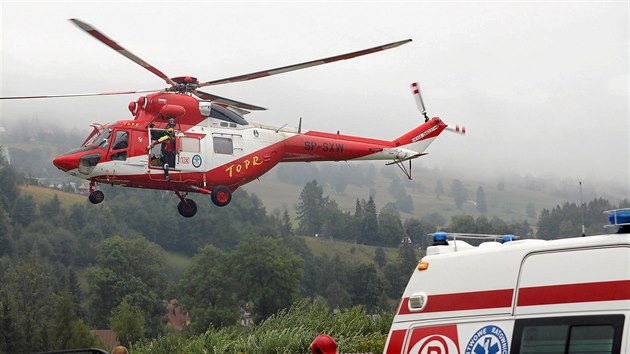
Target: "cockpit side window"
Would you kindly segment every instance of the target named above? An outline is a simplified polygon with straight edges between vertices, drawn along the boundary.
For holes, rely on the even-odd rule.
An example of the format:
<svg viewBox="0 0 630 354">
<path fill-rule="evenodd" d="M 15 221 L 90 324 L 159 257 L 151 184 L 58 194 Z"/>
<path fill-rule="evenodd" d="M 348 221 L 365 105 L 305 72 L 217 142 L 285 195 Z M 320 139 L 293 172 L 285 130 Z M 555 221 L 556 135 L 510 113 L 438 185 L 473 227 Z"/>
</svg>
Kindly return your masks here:
<svg viewBox="0 0 630 354">
<path fill-rule="evenodd" d="M 241 125 L 248 125 L 248 122 L 241 116 L 233 111 L 218 105 L 212 104 L 211 106 L 210 117 L 221 120 L 235 123 Z"/>
<path fill-rule="evenodd" d="M 112 149 L 115 150 L 120 149 L 124 149 L 128 147 L 129 133 L 126 131 L 117 131 L 116 134 L 113 147 Z"/>
<path fill-rule="evenodd" d="M 119 160 L 123 161 L 127 159 L 127 152 L 126 150 L 129 144 L 129 131 L 118 130 L 115 135 L 112 147 L 112 152 L 110 156 L 110 160 Z"/>
</svg>

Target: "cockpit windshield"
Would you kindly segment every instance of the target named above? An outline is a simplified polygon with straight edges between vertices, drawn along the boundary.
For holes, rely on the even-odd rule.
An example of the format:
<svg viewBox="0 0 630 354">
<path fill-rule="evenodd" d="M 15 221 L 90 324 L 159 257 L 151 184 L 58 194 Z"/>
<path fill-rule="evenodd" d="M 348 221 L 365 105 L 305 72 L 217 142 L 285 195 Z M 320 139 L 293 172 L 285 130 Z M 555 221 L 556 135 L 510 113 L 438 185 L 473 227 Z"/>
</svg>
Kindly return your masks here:
<svg viewBox="0 0 630 354">
<path fill-rule="evenodd" d="M 86 147 L 91 146 L 98 147 L 107 148 L 112 131 L 112 128 L 99 128 L 101 129 L 95 127 L 94 131 L 90 135 L 82 146 L 82 147 Z"/>
</svg>

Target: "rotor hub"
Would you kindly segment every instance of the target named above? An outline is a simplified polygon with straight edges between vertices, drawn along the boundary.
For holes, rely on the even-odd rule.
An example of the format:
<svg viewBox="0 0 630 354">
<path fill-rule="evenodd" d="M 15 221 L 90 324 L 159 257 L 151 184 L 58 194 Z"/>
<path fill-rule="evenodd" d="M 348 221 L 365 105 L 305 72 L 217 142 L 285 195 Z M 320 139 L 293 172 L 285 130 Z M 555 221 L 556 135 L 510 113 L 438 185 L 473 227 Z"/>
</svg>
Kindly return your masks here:
<svg viewBox="0 0 630 354">
<path fill-rule="evenodd" d="M 196 77 L 188 76 L 181 76 L 172 78 L 170 79 L 178 85 L 172 88 L 178 93 L 185 93 L 189 94 L 193 92 L 198 86 L 199 82 Z"/>
</svg>

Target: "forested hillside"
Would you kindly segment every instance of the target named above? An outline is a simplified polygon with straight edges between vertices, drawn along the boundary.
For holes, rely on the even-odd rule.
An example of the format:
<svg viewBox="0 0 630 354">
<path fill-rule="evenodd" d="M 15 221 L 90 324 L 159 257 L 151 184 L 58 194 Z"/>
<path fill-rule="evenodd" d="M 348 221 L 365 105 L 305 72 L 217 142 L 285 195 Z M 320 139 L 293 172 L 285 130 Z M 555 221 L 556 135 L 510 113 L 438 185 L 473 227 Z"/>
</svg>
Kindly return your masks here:
<svg viewBox="0 0 630 354">
<path fill-rule="evenodd" d="M 355 194 L 352 199 L 353 209 L 341 207 L 334 194 L 317 179 L 311 179 L 298 188 L 299 192 L 294 200 L 269 212 L 261 199 L 254 193 L 238 190 L 229 206 L 221 208 L 200 201 L 198 214 L 189 220 L 176 213 L 176 199 L 168 192 L 102 187 L 108 197 L 104 203 L 91 206 L 83 196 L 32 186 L 34 179 L 17 170 L 3 156 L 0 160 L 0 285 L 0 352 L 27 352 L 102 345 L 92 333 L 92 329 L 114 329 L 123 345 L 160 338 L 155 344 L 169 348 L 176 343 L 182 347 L 220 340 L 245 343 L 244 335 L 259 335 L 272 326 L 287 326 L 286 331 L 291 332 L 292 316 L 316 315 L 321 317 L 337 309 L 356 320 L 374 313 L 385 319 L 396 306 L 409 275 L 428 242 L 427 234 L 438 230 L 486 233 L 512 233 L 523 236 L 549 238 L 579 235 L 583 210 L 588 234 L 599 233 L 605 220 L 602 211 L 617 206 L 605 199 L 593 199 L 584 206 L 569 203 L 543 208 L 537 218 L 505 220 L 488 212 L 466 213 L 464 206 L 456 216 L 434 212 L 418 217 L 400 211 L 404 207 L 395 201 L 377 203 L 382 195 L 373 193 Z M 347 348 L 378 351 L 384 343 L 385 324 L 370 321 L 369 331 L 350 339 L 351 335 L 341 330 L 340 335 L 348 337 Z M 172 334 L 173 328 L 166 324 L 166 302 L 176 299 L 184 312 L 190 314 L 190 324 L 182 334 Z M 303 240 L 316 237 L 327 242 L 343 242 L 351 256 L 322 252 L 315 243 Z M 371 245 L 373 254 L 359 256 L 357 249 L 361 245 Z M 255 330 L 245 333 L 240 325 L 243 320 L 253 321 Z M 322 328 L 306 326 L 308 335 Z M 302 345 L 300 341 L 286 338 L 286 343 Z M 343 317 L 325 320 L 332 326 Z M 146 345 L 136 345 L 138 352 L 146 352 Z M 293 306 L 295 312 L 281 312 Z M 445 193 L 434 197 L 448 199 Z M 626 199 L 619 206 L 630 206 Z"/>
</svg>

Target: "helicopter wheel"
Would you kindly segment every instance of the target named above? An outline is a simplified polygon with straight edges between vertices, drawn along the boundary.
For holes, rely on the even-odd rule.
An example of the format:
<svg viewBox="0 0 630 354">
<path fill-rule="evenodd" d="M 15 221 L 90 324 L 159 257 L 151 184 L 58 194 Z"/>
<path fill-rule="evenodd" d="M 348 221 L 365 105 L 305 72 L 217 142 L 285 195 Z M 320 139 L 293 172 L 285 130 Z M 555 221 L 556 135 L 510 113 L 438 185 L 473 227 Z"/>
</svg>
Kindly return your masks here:
<svg viewBox="0 0 630 354">
<path fill-rule="evenodd" d="M 101 191 L 93 191 L 95 192 L 90 193 L 88 198 L 91 203 L 93 204 L 97 204 L 101 203 L 104 199 L 105 197 L 103 192 Z"/>
<path fill-rule="evenodd" d="M 195 202 L 191 199 L 187 198 L 179 202 L 177 208 L 180 214 L 181 215 L 187 218 L 193 217 L 196 214 L 197 210 L 197 206 Z"/>
<path fill-rule="evenodd" d="M 212 202 L 216 205 L 220 207 L 226 206 L 230 203 L 232 196 L 232 194 L 228 187 L 224 186 L 218 186 L 212 191 L 211 198 Z"/>
</svg>

